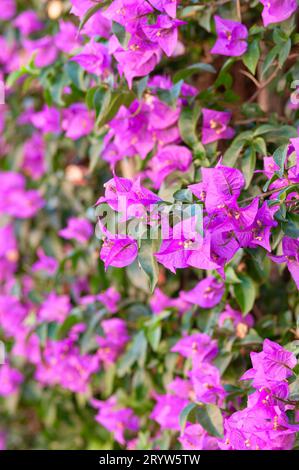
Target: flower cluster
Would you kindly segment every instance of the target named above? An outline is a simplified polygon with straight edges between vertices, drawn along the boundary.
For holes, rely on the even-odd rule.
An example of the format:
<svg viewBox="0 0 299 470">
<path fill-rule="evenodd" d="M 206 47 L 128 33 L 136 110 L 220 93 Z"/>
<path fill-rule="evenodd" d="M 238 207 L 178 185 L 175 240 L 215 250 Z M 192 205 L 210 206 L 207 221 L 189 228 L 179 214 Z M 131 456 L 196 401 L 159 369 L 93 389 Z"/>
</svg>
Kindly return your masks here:
<svg viewBox="0 0 299 470">
<path fill-rule="evenodd" d="M 288 402 L 290 392 L 287 380 L 293 374 L 292 370 L 297 364 L 296 356 L 278 344 L 266 339 L 261 353 L 251 353 L 252 369 L 248 370 L 240 379 L 245 380 L 252 380 L 252 386 L 257 390 L 249 395 L 247 407 L 241 411 L 237 411 L 224 421 L 225 433 L 225 440 L 218 445 L 223 449 L 242 450 L 285 450 L 292 449 L 295 441 L 295 434 L 299 429 L 298 424 L 291 424 L 286 413 L 294 408 L 292 402 Z"/>
</svg>

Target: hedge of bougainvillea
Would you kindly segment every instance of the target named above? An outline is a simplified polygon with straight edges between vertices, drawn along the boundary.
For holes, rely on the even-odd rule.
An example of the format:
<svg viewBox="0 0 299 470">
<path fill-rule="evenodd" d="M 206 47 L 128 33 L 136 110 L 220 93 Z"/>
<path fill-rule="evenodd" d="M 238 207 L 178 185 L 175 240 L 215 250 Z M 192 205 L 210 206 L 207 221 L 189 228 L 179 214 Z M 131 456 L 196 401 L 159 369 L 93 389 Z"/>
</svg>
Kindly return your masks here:
<svg viewBox="0 0 299 470">
<path fill-rule="evenodd" d="M 299 42 L 297 0 L 27 0 L 0 0 L 0 347 L 0 449 L 112 449 L 287 450 L 299 448 L 299 322 Z"/>
</svg>

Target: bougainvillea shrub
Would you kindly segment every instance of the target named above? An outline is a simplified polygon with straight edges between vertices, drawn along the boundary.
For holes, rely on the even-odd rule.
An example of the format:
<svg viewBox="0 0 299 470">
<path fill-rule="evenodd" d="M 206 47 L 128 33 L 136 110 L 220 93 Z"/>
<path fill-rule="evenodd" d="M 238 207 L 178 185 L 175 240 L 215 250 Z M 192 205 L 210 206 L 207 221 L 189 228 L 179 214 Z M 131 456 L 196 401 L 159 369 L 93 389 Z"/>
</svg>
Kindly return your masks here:
<svg viewBox="0 0 299 470">
<path fill-rule="evenodd" d="M 287 450 L 298 448 L 299 416 L 299 78 L 299 38 L 296 0 L 178 0 L 30 0 L 0 0 L 0 353 L 0 449 L 106 449 Z"/>
</svg>

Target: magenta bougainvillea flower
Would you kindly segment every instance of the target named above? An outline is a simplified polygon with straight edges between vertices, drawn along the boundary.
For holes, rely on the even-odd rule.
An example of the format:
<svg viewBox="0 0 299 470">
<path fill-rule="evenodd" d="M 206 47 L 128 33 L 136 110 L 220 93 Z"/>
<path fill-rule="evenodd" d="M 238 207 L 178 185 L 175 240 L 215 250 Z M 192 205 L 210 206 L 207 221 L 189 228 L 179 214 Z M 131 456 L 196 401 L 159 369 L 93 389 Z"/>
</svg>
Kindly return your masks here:
<svg viewBox="0 0 299 470">
<path fill-rule="evenodd" d="M 72 4 L 71 13 L 73 13 L 75 15 L 80 17 L 80 18 L 85 15 L 85 14 L 93 5 L 93 0 L 71 0 L 71 6 Z"/>
<path fill-rule="evenodd" d="M 189 149 L 185 147 L 176 145 L 166 145 L 160 149 L 156 155 L 150 160 L 149 169 L 147 173 L 153 182 L 153 188 L 159 188 L 164 180 L 175 171 L 186 172 L 190 166 L 192 161 L 192 154 Z"/>
<path fill-rule="evenodd" d="M 156 194 L 141 185 L 140 178 L 139 178 L 134 181 L 124 178 L 115 176 L 105 184 L 105 195 L 97 201 L 97 204 L 106 203 L 113 209 L 122 214 L 122 219 L 125 220 L 133 216 L 143 215 L 146 208 L 154 205 L 161 200 Z"/>
<path fill-rule="evenodd" d="M 212 308 L 220 302 L 222 297 L 224 293 L 225 288 L 224 283 L 218 280 L 211 276 L 209 276 L 198 283 L 191 291 L 185 292 L 180 292 L 180 297 L 185 301 L 191 303 L 189 304 L 197 305 L 203 308 Z"/>
<path fill-rule="evenodd" d="M 5 433 L 1 432 L 0 435 L 0 450 L 6 450 L 6 437 Z"/>
<path fill-rule="evenodd" d="M 120 45 L 116 37 L 112 37 L 109 47 L 110 53 L 114 56 L 118 63 L 119 72 L 124 75 L 131 89 L 134 77 L 142 77 L 151 73 L 161 58 L 161 50 L 158 44 L 150 42 L 147 37 L 144 35 L 134 36 L 129 40 L 127 48 L 125 49 Z"/>
<path fill-rule="evenodd" d="M 162 12 L 164 12 L 168 14 L 171 18 L 175 18 L 176 16 L 177 2 L 178 4 L 177 0 L 149 0 L 149 3 L 154 6 L 154 8 Z"/>
<path fill-rule="evenodd" d="M 295 239 L 285 236 L 282 241 L 282 247 L 283 255 L 279 256 L 269 255 L 274 262 L 281 263 L 286 263 L 289 270 L 299 290 L 299 239 Z"/>
<path fill-rule="evenodd" d="M 27 315 L 27 311 L 25 307 L 20 302 L 17 298 L 11 295 L 0 295 L 0 324 L 2 329 L 7 337 L 15 337 L 19 335 L 23 331 L 24 327 L 23 323 Z"/>
<path fill-rule="evenodd" d="M 69 334 L 69 337 L 60 341 L 56 341 L 48 340 L 43 352 L 43 361 L 40 361 L 37 365 L 35 377 L 42 384 L 46 386 L 52 386 L 59 385 L 64 388 L 76 393 L 86 393 L 88 388 L 89 381 L 92 374 L 99 370 L 99 358 L 95 355 L 81 353 L 79 347 L 74 344 L 77 339 L 80 332 L 84 331 L 85 327 L 84 325 L 77 324 Z"/>
<path fill-rule="evenodd" d="M 195 395 L 196 401 L 200 402 L 207 403 L 217 404 L 218 406 L 222 406 L 226 394 L 224 389 L 221 383 L 221 378 L 219 370 L 214 365 L 207 362 L 199 363 L 195 361 L 195 357 L 193 357 L 193 366 L 189 374 L 194 391 Z"/>
<path fill-rule="evenodd" d="M 241 193 L 241 191 L 245 185 L 245 181 L 241 172 L 238 169 L 222 166 L 220 162 L 215 168 L 202 168 L 202 182 L 189 186 L 190 190 L 201 200 L 205 202 L 205 206 L 208 212 L 213 212 L 225 205 L 234 205 Z"/>
<path fill-rule="evenodd" d="M 126 345 L 129 341 L 129 337 L 126 324 L 124 320 L 117 318 L 110 319 L 102 321 L 101 326 L 104 332 L 104 336 L 97 336 L 97 342 L 100 347 L 98 351 L 98 356 L 103 363 L 108 365 L 114 363 L 124 350 Z"/>
<path fill-rule="evenodd" d="M 6 21 L 7 21 L 13 18 L 16 12 L 16 4 L 15 0 L 1 0 L 0 3 L 0 19 Z"/>
<path fill-rule="evenodd" d="M 167 386 L 167 390 L 172 393 L 181 398 L 185 398 L 190 396 L 192 393 L 192 385 L 190 381 L 191 380 L 182 379 L 179 377 L 175 377 Z"/>
<path fill-rule="evenodd" d="M 175 346 L 171 350 L 172 352 L 176 352 L 187 358 L 193 358 L 194 356 L 196 362 L 210 361 L 216 356 L 218 352 L 218 348 L 216 340 L 212 340 L 210 336 L 204 333 L 194 333 L 193 335 L 185 337 L 178 341 Z"/>
<path fill-rule="evenodd" d="M 211 50 L 211 54 L 218 54 L 228 56 L 240 56 L 244 54 L 247 49 L 247 45 L 248 31 L 245 25 L 236 21 L 228 20 L 215 15 L 216 30 L 218 37 L 216 42 Z"/>
<path fill-rule="evenodd" d="M 164 429 L 168 429 L 176 431 L 180 431 L 179 417 L 180 413 L 188 404 L 188 400 L 171 394 L 161 395 L 156 394 L 155 398 L 157 402 L 151 414 L 151 419 L 155 420 L 160 426 L 162 430 Z"/>
<path fill-rule="evenodd" d="M 209 435 L 200 424 L 190 424 L 186 426 L 184 431 L 180 436 L 179 440 L 184 450 L 193 450 L 197 449 L 204 450 L 215 450 L 219 449 L 218 444 L 217 438 L 209 436 Z"/>
<path fill-rule="evenodd" d="M 292 375 L 292 370 L 297 363 L 295 355 L 274 342 L 266 339 L 263 344 L 263 351 L 259 353 L 252 352 L 250 356 L 252 362 L 253 368 L 249 370 L 242 376 L 242 380 L 253 380 L 253 385 L 255 388 L 266 387 L 271 387 L 272 384 L 283 381 Z"/>
<path fill-rule="evenodd" d="M 65 132 L 67 137 L 71 139 L 76 140 L 91 133 L 93 129 L 94 125 L 94 112 L 88 110 L 84 103 L 73 103 L 70 107 L 63 110 L 63 114 L 62 127 Z"/>
<path fill-rule="evenodd" d="M 125 437 L 124 435 L 125 431 L 137 432 L 139 428 L 139 421 L 138 417 L 134 415 L 132 409 L 123 407 L 119 405 L 115 396 L 111 396 L 108 400 L 104 401 L 93 399 L 91 402 L 92 406 L 98 410 L 96 417 L 95 416 L 96 421 L 106 428 L 109 432 L 113 433 L 114 439 L 121 444 L 125 444 Z"/>
<path fill-rule="evenodd" d="M 246 230 L 237 233 L 238 241 L 240 242 L 240 246 L 246 246 L 250 247 L 261 246 L 270 252 L 271 250 L 270 240 L 271 234 L 271 229 L 279 224 L 274 220 L 274 216 L 278 209 L 277 205 L 269 207 L 265 201 L 257 212 L 254 221 L 251 225 L 250 230 Z"/>
<path fill-rule="evenodd" d="M 58 49 L 66 53 L 70 53 L 79 47 L 80 47 L 81 43 L 80 37 L 78 37 L 77 29 L 73 22 L 60 20 L 59 23 L 59 30 L 55 37 L 55 44 Z"/>
<path fill-rule="evenodd" d="M 42 30 L 44 26 L 42 22 L 39 19 L 37 13 L 33 10 L 26 10 L 18 15 L 15 19 L 14 22 L 15 27 L 19 29 L 20 33 L 25 36 L 29 36 L 29 35 L 37 32 Z"/>
<path fill-rule="evenodd" d="M 263 10 L 262 15 L 264 26 L 268 26 L 269 24 L 276 23 L 284 21 L 290 17 L 297 9 L 297 0 L 260 0 L 264 7 Z"/>
<path fill-rule="evenodd" d="M 82 51 L 71 59 L 79 64 L 82 68 L 88 72 L 96 75 L 105 77 L 109 73 L 111 61 L 107 48 L 103 44 L 93 41 L 91 41 L 85 45 Z"/>
<path fill-rule="evenodd" d="M 225 310 L 220 314 L 219 319 L 219 324 L 220 326 L 224 326 L 227 324 L 232 323 L 235 328 L 238 328 L 239 325 L 244 325 L 248 327 L 249 328 L 253 327 L 254 323 L 254 319 L 252 315 L 251 314 L 243 315 L 240 311 L 232 309 L 230 305 L 226 305 Z"/>
<path fill-rule="evenodd" d="M 13 368 L 8 364 L 0 365 L 0 396 L 9 396 L 17 392 L 21 383 L 22 383 L 24 379 L 22 374 L 17 370 Z"/>
<path fill-rule="evenodd" d="M 14 231 L 14 228 L 12 224 L 7 224 L 0 228 L 0 282 L 12 277 L 17 268 L 17 264 L 19 257 L 17 242 Z"/>
<path fill-rule="evenodd" d="M 157 18 L 156 23 L 152 24 L 153 23 L 147 24 L 149 23 L 142 24 L 142 28 L 145 34 L 150 41 L 159 45 L 159 46 L 167 56 L 172 56 L 177 46 L 178 36 L 178 27 L 186 23 L 183 21 L 172 19 L 166 15 L 159 15 Z"/>
<path fill-rule="evenodd" d="M 124 236 L 120 235 L 113 235 L 108 237 L 104 239 L 100 254 L 100 256 L 105 265 L 105 270 L 110 266 L 118 267 L 119 268 L 124 267 L 134 262 L 138 254 L 138 246 L 137 241 L 129 237 Z"/>
<path fill-rule="evenodd" d="M 158 314 L 170 308 L 178 309 L 179 313 L 184 313 L 190 309 L 190 304 L 182 299 L 180 298 L 173 298 L 169 297 L 165 294 L 158 288 L 156 288 L 150 300 L 150 305 L 153 313 Z"/>
<path fill-rule="evenodd" d="M 39 39 L 29 39 L 27 38 L 23 40 L 23 44 L 25 48 L 29 55 L 29 59 L 34 53 L 34 62 L 37 67 L 42 68 L 50 65 L 56 60 L 58 53 L 57 48 L 51 36 L 45 36 Z"/>
<path fill-rule="evenodd" d="M 114 119 L 110 121 L 109 126 L 110 130 L 104 140 L 105 147 L 103 153 L 103 158 L 111 163 L 112 168 L 116 162 L 124 157 L 132 157 L 138 154 L 143 160 L 153 150 L 156 144 L 159 148 L 165 145 L 178 142 L 180 140 L 180 136 L 177 124 L 178 122 L 180 110 L 178 106 L 174 108 L 164 103 L 154 95 L 148 94 L 143 101 L 134 100 L 128 109 L 122 106 Z"/>
<path fill-rule="evenodd" d="M 175 273 L 176 269 L 181 268 L 186 268 L 188 265 L 188 260 L 195 248 L 200 248 L 202 245 L 202 238 L 196 228 L 196 218 L 190 218 L 177 223 L 172 229 L 169 225 L 168 220 L 166 220 L 166 228 L 162 227 L 162 232 L 167 231 L 167 237 L 165 233 L 159 251 L 155 255 L 157 260 L 171 271 Z"/>
<path fill-rule="evenodd" d="M 46 299 L 42 304 L 40 308 L 38 313 L 38 317 L 40 321 L 49 322 L 56 321 L 54 322 L 62 323 L 66 318 L 69 314 L 71 309 L 70 298 L 66 295 L 58 295 L 52 291 Z"/>
<path fill-rule="evenodd" d="M 39 133 L 35 133 L 33 136 L 24 143 L 23 151 L 23 155 L 22 168 L 26 174 L 30 176 L 33 180 L 37 180 L 41 178 L 45 174 L 46 170 L 45 153 L 45 145 L 42 137 Z"/>
<path fill-rule="evenodd" d="M 109 287 L 107 290 L 97 295 L 97 300 L 101 302 L 105 306 L 108 311 L 108 312 L 113 314 L 117 312 L 118 308 L 118 305 L 121 299 L 121 296 L 117 290 L 113 287 Z"/>
<path fill-rule="evenodd" d="M 80 297 L 80 305 L 90 305 L 98 302 L 102 303 L 107 311 L 112 314 L 116 313 L 118 311 L 119 305 L 118 305 L 121 299 L 121 296 L 114 287 L 110 287 L 105 291 L 101 292 L 100 294 L 92 295 L 91 294 Z"/>
<path fill-rule="evenodd" d="M 25 179 L 21 174 L 12 172 L 0 172 L 0 213 L 7 214 L 19 218 L 29 218 L 34 216 L 44 205 L 44 201 L 37 190 L 26 190 L 25 185 Z"/>
<path fill-rule="evenodd" d="M 103 13 L 104 17 L 114 21 L 115 21 L 125 27 L 128 32 L 134 33 L 138 28 L 139 23 L 141 19 L 145 18 L 146 16 L 154 11 L 150 4 L 145 0 L 114 0 L 109 6 Z"/>
<path fill-rule="evenodd" d="M 31 117 L 31 121 L 33 125 L 44 133 L 59 133 L 61 130 L 61 122 L 60 124 L 61 118 L 60 111 L 54 107 L 50 107 L 45 105 L 41 111 L 33 113 Z"/>
<path fill-rule="evenodd" d="M 88 19 L 85 24 L 81 31 L 81 33 L 92 38 L 97 35 L 104 38 L 108 38 L 110 33 L 111 27 L 111 23 L 108 19 L 103 16 L 102 11 L 98 11 Z M 71 13 L 77 16 L 82 20 L 85 15 L 89 9 L 93 7 L 94 5 L 92 0 L 71 0 L 72 7 L 71 9 Z"/>
<path fill-rule="evenodd" d="M 79 217 L 71 217 L 68 221 L 66 228 L 60 230 L 59 233 L 60 236 L 65 239 L 70 240 L 74 239 L 80 243 L 87 243 L 91 237 L 93 233 L 93 227 L 91 223 L 87 219 Z"/>
<path fill-rule="evenodd" d="M 255 406 L 246 408 L 244 410 L 235 412 L 233 415 L 225 419 L 224 425 L 225 429 L 225 440 L 219 443 L 219 447 L 224 450 L 289 450 L 293 447 L 295 438 L 295 431 L 288 427 L 286 415 L 277 407 L 269 405 L 261 403 Z"/>
<path fill-rule="evenodd" d="M 59 263 L 58 262 L 54 257 L 48 256 L 46 255 L 44 250 L 40 247 L 37 251 L 38 259 L 32 266 L 32 270 L 33 272 L 37 272 L 41 271 L 48 274 L 49 275 L 53 275 L 56 271 L 58 267 Z"/>
<path fill-rule="evenodd" d="M 202 140 L 202 144 L 208 144 L 216 141 L 222 139 L 230 139 L 234 136 L 235 132 L 228 124 L 231 118 L 231 113 L 229 112 L 216 111 L 214 110 L 203 108 L 202 111 L 203 117 Z"/>
</svg>

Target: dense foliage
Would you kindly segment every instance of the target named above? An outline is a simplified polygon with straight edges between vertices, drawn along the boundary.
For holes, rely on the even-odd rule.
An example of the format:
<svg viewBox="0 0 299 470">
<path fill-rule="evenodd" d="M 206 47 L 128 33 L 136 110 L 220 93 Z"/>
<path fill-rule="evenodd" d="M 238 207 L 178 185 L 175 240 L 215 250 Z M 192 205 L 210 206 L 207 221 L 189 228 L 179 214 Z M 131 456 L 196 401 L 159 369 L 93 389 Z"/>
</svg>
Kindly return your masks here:
<svg viewBox="0 0 299 470">
<path fill-rule="evenodd" d="M 100 0 L 29 0 L 0 0 L 0 142 L 0 336 L 6 359 L 0 367 L 0 449 L 161 449 L 286 450 L 298 448 L 299 414 L 299 98 L 299 38 L 295 0 Z"/>
</svg>

